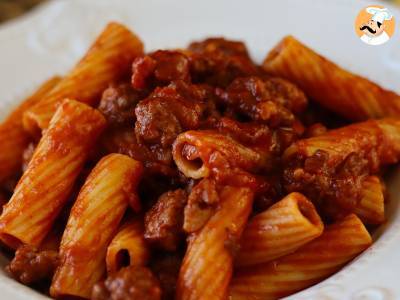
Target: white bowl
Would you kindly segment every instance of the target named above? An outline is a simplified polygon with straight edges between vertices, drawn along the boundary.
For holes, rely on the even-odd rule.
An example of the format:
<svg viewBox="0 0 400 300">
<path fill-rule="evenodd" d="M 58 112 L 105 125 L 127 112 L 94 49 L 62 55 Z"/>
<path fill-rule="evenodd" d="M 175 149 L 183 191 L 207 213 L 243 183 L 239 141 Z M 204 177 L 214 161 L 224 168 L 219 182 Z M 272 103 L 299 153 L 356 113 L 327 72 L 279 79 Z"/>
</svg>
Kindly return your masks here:
<svg viewBox="0 0 400 300">
<path fill-rule="evenodd" d="M 301 1 L 289 0 L 271 1 L 255 0 L 251 1 L 213 0 L 190 1 L 186 0 L 115 1 L 103 0 L 63 0 L 52 2 L 24 17 L 0 27 L 0 120 L 26 95 L 45 79 L 57 73 L 65 73 L 85 51 L 101 28 L 110 20 L 122 21 L 137 33 L 145 42 L 147 50 L 185 46 L 189 41 L 210 36 L 220 35 L 245 41 L 255 60 L 260 62 L 272 46 L 286 34 L 292 34 L 314 49 L 347 69 L 363 75 L 390 89 L 400 92 L 400 32 L 396 32 L 386 45 L 372 47 L 361 42 L 354 32 L 354 20 L 360 9 L 376 2 L 349 0 L 322 1 L 305 0 Z M 341 271 L 318 285 L 287 298 L 299 300 L 325 299 L 380 300 L 400 299 L 399 271 L 400 267 L 400 172 L 394 172 L 388 184 L 391 200 L 387 208 L 388 222 L 375 232 L 375 244 Z M 0 299 L 48 299 L 9 278 L 1 270 L 0 275 Z M 390 8 L 400 23 L 400 10 L 385 3 Z M 5 258 L 0 256 L 0 266 L 7 264 Z"/>
</svg>

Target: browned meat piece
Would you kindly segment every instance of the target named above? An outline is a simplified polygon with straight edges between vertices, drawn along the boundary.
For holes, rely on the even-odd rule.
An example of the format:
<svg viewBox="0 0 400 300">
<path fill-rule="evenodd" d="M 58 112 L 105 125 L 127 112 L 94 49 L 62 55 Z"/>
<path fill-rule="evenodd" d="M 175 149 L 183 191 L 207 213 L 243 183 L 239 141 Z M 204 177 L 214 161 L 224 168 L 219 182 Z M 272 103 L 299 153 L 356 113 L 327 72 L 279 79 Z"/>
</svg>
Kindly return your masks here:
<svg viewBox="0 0 400 300">
<path fill-rule="evenodd" d="M 226 40 L 225 38 L 209 38 L 199 42 L 194 42 L 189 45 L 188 49 L 196 53 L 214 53 L 218 52 L 227 55 L 237 55 L 247 57 L 249 56 L 247 49 L 244 43 L 239 41 Z"/>
<path fill-rule="evenodd" d="M 172 157 L 171 150 L 154 147 L 151 148 L 143 144 L 138 142 L 135 133 L 134 128 L 127 127 L 123 128 L 113 128 L 106 131 L 101 138 L 101 144 L 104 149 L 105 153 L 119 153 L 127 155 L 143 163 L 147 170 L 152 174 L 162 174 L 170 176 L 174 176 L 176 172 L 175 168 L 172 165 Z"/>
<path fill-rule="evenodd" d="M 36 148 L 36 143 L 30 143 L 24 151 L 23 154 L 22 171 L 23 172 L 25 172 L 32 157 Z"/>
<path fill-rule="evenodd" d="M 118 272 L 111 275 L 103 282 L 96 284 L 93 288 L 91 300 L 161 300 L 161 290 L 159 281 L 148 268 L 131 266 L 129 267 L 123 268 Z"/>
<path fill-rule="evenodd" d="M 31 246 L 25 245 L 18 248 L 15 254 L 14 258 L 7 267 L 7 271 L 17 280 L 27 285 L 39 282 L 43 280 L 47 280 L 51 279 L 58 264 L 58 254 L 56 251 L 48 250 L 41 251 Z"/>
<path fill-rule="evenodd" d="M 256 75 L 260 74 L 259 70 L 249 57 L 248 52 L 245 46 L 242 42 L 232 41 L 226 40 L 222 38 L 211 38 L 203 41 L 191 43 L 187 52 L 190 63 L 190 70 L 193 82 L 198 83 L 206 83 L 211 85 L 224 87 L 228 85 L 237 77 Z"/>
<path fill-rule="evenodd" d="M 184 211 L 184 223 L 183 228 L 187 233 L 191 233 L 200 230 L 214 213 L 219 203 L 219 197 L 216 184 L 214 180 L 206 178 L 200 181 L 192 190 L 189 196 L 187 204 Z"/>
<path fill-rule="evenodd" d="M 342 163 L 336 167 L 329 163 L 329 153 L 322 150 L 317 150 L 314 154 L 302 160 L 294 160 L 289 163 L 289 167 L 284 170 L 285 187 L 288 192 L 297 191 L 303 193 L 313 200 L 320 212 L 327 217 L 334 217 L 339 206 L 341 210 L 350 212 L 359 201 L 363 181 L 368 174 L 368 161 L 364 158 L 362 153 L 352 153 L 346 157 Z"/>
<path fill-rule="evenodd" d="M 151 264 L 151 268 L 155 275 L 159 278 L 162 290 L 162 300 L 174 300 L 175 296 L 176 284 L 182 260 L 182 258 L 175 253 L 173 254 L 168 254 L 157 257 L 153 260 Z"/>
<path fill-rule="evenodd" d="M 134 110 L 139 100 L 143 98 L 145 94 L 133 90 L 129 83 L 122 83 L 117 85 L 113 84 L 103 92 L 101 102 L 100 100 L 99 109 L 103 114 L 106 118 L 110 126 L 118 126 L 122 125 L 133 124 L 135 120 Z"/>
<path fill-rule="evenodd" d="M 253 77 L 236 78 L 226 90 L 218 88 L 216 92 L 222 102 L 230 108 L 252 120 L 266 123 L 270 126 L 275 128 L 279 126 L 292 126 L 295 120 L 294 114 L 299 114 L 306 108 L 307 100 L 303 92 L 295 86 L 287 81 L 277 78 L 262 79 L 258 77 L 252 76 Z"/>
<path fill-rule="evenodd" d="M 176 250 L 183 236 L 183 211 L 187 200 L 187 196 L 185 191 L 181 189 L 167 192 L 160 196 L 157 202 L 145 215 L 145 231 L 144 236 L 146 240 L 155 245 L 169 251 L 173 251 Z"/>
<path fill-rule="evenodd" d="M 181 81 L 171 83 L 168 87 L 158 88 L 145 100 L 139 103 L 135 111 L 137 120 L 135 126 L 136 134 L 139 140 L 152 145 L 156 144 L 164 148 L 169 148 L 179 133 L 191 129 L 197 129 L 201 121 L 209 112 L 210 105 L 207 102 L 209 95 L 209 91 L 206 87 L 202 86 L 187 84 Z"/>
<path fill-rule="evenodd" d="M 189 59 L 182 53 L 177 51 L 159 50 L 151 54 L 143 57 L 139 57 L 134 60 L 132 68 L 132 78 L 131 82 L 133 87 L 137 90 L 148 90 L 153 88 L 156 86 L 162 86 L 177 80 L 190 81 L 189 68 Z"/>
<path fill-rule="evenodd" d="M 258 145 L 261 147 L 270 147 L 271 143 L 271 134 L 272 134 L 267 125 L 253 122 L 242 123 L 230 118 L 224 117 L 219 118 L 210 118 L 203 124 L 202 128 L 207 129 L 215 129 L 222 133 L 226 134 L 243 144 L 251 146 Z"/>
</svg>

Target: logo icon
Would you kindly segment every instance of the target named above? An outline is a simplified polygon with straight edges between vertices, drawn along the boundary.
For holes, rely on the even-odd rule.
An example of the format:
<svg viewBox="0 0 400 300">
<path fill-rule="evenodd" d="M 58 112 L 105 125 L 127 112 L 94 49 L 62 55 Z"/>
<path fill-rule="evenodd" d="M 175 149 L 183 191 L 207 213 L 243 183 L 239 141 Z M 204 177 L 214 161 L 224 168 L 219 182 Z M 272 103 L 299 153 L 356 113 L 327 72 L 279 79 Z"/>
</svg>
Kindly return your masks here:
<svg viewBox="0 0 400 300">
<path fill-rule="evenodd" d="M 394 32 L 395 25 L 395 21 L 393 16 L 391 12 L 386 8 L 382 6 L 378 5 L 369 6 L 361 10 L 356 19 L 355 26 L 356 33 L 363 42 L 369 45 L 380 45 L 386 43 L 390 39 Z"/>
</svg>

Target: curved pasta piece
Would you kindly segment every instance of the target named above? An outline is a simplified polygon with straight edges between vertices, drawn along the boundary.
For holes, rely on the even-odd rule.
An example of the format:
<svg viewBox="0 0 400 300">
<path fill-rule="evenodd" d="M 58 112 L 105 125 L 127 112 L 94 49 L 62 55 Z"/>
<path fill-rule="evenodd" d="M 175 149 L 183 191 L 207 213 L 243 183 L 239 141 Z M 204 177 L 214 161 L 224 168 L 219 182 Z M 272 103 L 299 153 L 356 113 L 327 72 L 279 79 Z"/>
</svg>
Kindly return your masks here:
<svg viewBox="0 0 400 300">
<path fill-rule="evenodd" d="M 191 237 L 189 245 L 181 267 L 177 285 L 176 300 L 196 300 L 205 299 L 209 300 L 226 299 L 228 285 L 232 275 L 233 264 L 232 249 L 228 246 L 234 246 L 235 240 L 239 238 L 241 234 L 251 210 L 253 199 L 253 194 L 250 189 L 227 186 L 222 189 L 220 196 L 222 203 L 218 211 L 210 219 L 202 229 Z"/>
<path fill-rule="evenodd" d="M 369 176 L 364 180 L 363 185 L 363 189 L 361 193 L 361 199 L 360 201 L 354 210 L 354 213 L 358 215 L 363 222 L 369 224 L 382 224 L 385 220 L 384 194 L 384 188 L 380 180 L 377 176 Z"/>
<path fill-rule="evenodd" d="M 237 271 L 231 283 L 229 292 L 231 300 L 245 300 L 249 299 L 258 300 L 280 299 L 317 283 L 339 270 L 347 263 L 371 245 L 372 241 L 371 237 L 366 229 L 358 217 L 352 214 L 340 221 L 326 228 L 323 234 L 318 238 L 301 248 L 296 252 L 265 264 L 261 264 L 244 268 Z"/>
<path fill-rule="evenodd" d="M 352 211 L 360 199 L 363 179 L 368 175 L 378 172 L 381 166 L 398 162 L 400 158 L 400 120 L 387 118 L 378 120 L 371 120 L 336 129 L 316 137 L 300 140 L 291 145 L 285 152 L 283 158 L 285 166 L 284 177 L 287 190 L 301 192 L 315 201 L 321 200 L 325 202 L 332 199 L 334 205 L 339 204 L 342 208 Z"/>
<path fill-rule="evenodd" d="M 115 235 L 107 249 L 106 260 L 107 272 L 111 273 L 119 271 L 122 267 L 131 266 L 145 266 L 149 260 L 150 254 L 150 250 L 144 238 L 144 229 L 143 220 L 137 219 L 125 224 L 121 227 L 116 235 Z"/>
<path fill-rule="evenodd" d="M 293 252 L 299 248 L 322 234 L 324 226 L 314 206 L 309 200 L 299 193 L 291 193 L 265 211 L 255 216 L 246 226 L 241 239 L 239 255 L 235 258 L 235 266 L 241 266 L 252 265 L 260 263 L 264 263 Z"/>
<path fill-rule="evenodd" d="M 37 133 L 40 130 L 46 129 L 53 114 L 61 102 L 65 98 L 72 98 L 90 105 L 95 105 L 100 99 L 101 94 L 111 82 L 116 82 L 130 71 L 132 61 L 137 56 L 143 54 L 143 46 L 139 38 L 122 25 L 117 23 L 110 23 L 99 36 L 86 54 L 81 60 L 57 86 L 54 90 L 24 114 L 24 128 L 33 133 Z"/>
<path fill-rule="evenodd" d="M 223 160 L 227 162 L 233 168 L 237 167 L 247 171 L 256 171 L 267 167 L 269 158 L 268 154 L 257 151 L 243 145 L 226 135 L 212 131 L 188 131 L 178 136 L 173 145 L 173 154 L 174 160 L 179 169 L 185 176 L 197 179 L 208 177 L 217 160 L 218 156 L 222 156 Z"/>
<path fill-rule="evenodd" d="M 105 126 L 106 121 L 100 112 L 82 103 L 72 100 L 66 100 L 58 109 L 51 120 L 49 128 L 45 132 L 39 143 L 26 171 L 20 180 L 9 203 L 5 205 L 0 220 L 0 239 L 11 248 L 16 248 L 22 243 L 37 247 L 50 230 L 53 223 L 66 201 L 77 177 L 93 145 Z"/>
<path fill-rule="evenodd" d="M 105 258 L 107 249 L 132 198 L 137 200 L 136 189 L 143 170 L 142 164 L 122 154 L 112 154 L 103 158 L 92 171 L 83 186 L 73 207 L 65 230 L 62 239 L 60 249 L 60 264 L 53 279 L 50 291 L 51 295 L 56 298 L 73 296 L 89 299 L 91 295 L 93 285 L 102 278 L 106 270 Z"/>
<path fill-rule="evenodd" d="M 315 52 L 300 42 L 292 36 L 286 36 L 268 55 L 263 64 L 263 68 L 271 74 L 285 78 L 296 84 L 309 96 L 323 106 L 351 120 L 360 121 L 372 118 L 378 118 L 391 116 L 396 117 L 400 116 L 400 96 L 393 92 L 384 89 L 367 79 L 345 70 Z"/>
<path fill-rule="evenodd" d="M 56 77 L 51 78 L 41 85 L 35 93 L 22 102 L 8 117 L 0 126 L 0 143 L 1 147 L 0 156 L 0 182 L 5 180 L 18 173 L 21 169 L 23 153 L 30 141 L 30 135 L 23 129 L 22 118 L 25 111 L 40 101 L 47 94 L 48 94 L 61 79 L 62 78 L 56 76 Z"/>
</svg>

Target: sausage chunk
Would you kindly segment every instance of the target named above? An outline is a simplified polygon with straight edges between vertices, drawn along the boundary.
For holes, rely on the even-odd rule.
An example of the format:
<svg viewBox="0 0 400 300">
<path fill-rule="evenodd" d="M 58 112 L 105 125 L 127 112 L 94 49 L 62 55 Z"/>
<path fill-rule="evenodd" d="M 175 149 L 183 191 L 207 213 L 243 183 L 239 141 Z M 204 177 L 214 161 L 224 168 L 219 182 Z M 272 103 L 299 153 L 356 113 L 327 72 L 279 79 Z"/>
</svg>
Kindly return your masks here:
<svg viewBox="0 0 400 300">
<path fill-rule="evenodd" d="M 138 140 L 142 141 L 147 144 L 160 146 L 162 148 L 169 148 L 179 133 L 191 129 L 197 129 L 209 110 L 209 106 L 207 103 L 211 96 L 211 92 L 207 87 L 188 84 L 182 81 L 178 81 L 172 83 L 166 87 L 156 89 L 149 97 L 138 104 L 135 111 L 137 120 L 135 126 L 135 130 Z"/>
<path fill-rule="evenodd" d="M 215 86 L 226 87 L 237 77 L 255 75 L 259 74 L 259 70 L 251 60 L 245 46 L 242 42 L 231 41 L 220 38 L 213 38 L 198 42 L 194 42 L 189 45 L 189 50 L 187 54 L 190 62 L 190 72 L 193 82 L 198 83 L 206 83 Z"/>
<path fill-rule="evenodd" d="M 51 279 L 58 264 L 58 254 L 56 251 L 48 250 L 41 251 L 33 247 L 25 245 L 17 249 L 14 259 L 10 263 L 7 267 L 7 271 L 17 280 L 24 284 L 28 285 L 39 282 L 43 280 L 47 280 Z"/>
<path fill-rule="evenodd" d="M 161 300 L 161 288 L 158 280 L 148 268 L 131 266 L 123 268 L 116 273 L 111 275 L 103 282 L 97 284 L 93 287 L 91 300 Z"/>
<path fill-rule="evenodd" d="M 99 109 L 107 119 L 109 125 L 112 126 L 127 125 L 135 121 L 135 114 L 134 112 L 136 105 L 143 96 L 143 93 L 138 92 L 133 90 L 129 83 L 122 83 L 117 85 L 113 84 L 111 85 L 103 92 L 101 100 L 99 105 Z"/>
<path fill-rule="evenodd" d="M 295 119 L 294 115 L 302 112 L 306 108 L 307 100 L 303 92 L 294 85 L 282 79 L 276 78 L 261 79 L 255 76 L 238 78 L 233 81 L 225 91 L 217 88 L 216 92 L 221 102 L 238 113 L 254 121 L 265 123 L 274 128 L 281 126 L 288 126 L 292 125 Z"/>
<path fill-rule="evenodd" d="M 155 245 L 169 251 L 173 251 L 176 250 L 183 236 L 183 232 L 182 228 L 183 224 L 183 211 L 187 200 L 187 196 L 185 191 L 181 189 L 167 192 L 161 195 L 156 204 L 146 213 L 145 220 L 145 231 L 144 236 L 146 240 Z"/>
<path fill-rule="evenodd" d="M 186 55 L 177 51 L 159 50 L 151 54 L 136 58 L 133 63 L 132 68 L 132 76 L 131 83 L 134 89 L 139 90 L 150 90 L 157 86 L 162 86 L 168 84 L 172 81 L 181 80 L 186 81 L 190 81 L 189 68 L 189 61 Z"/>
</svg>

